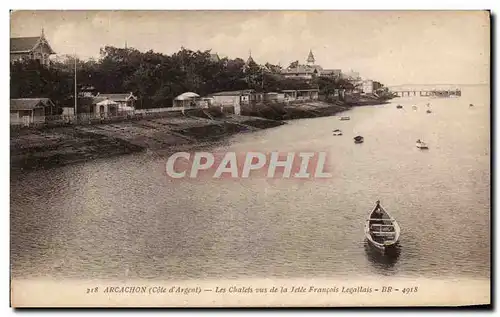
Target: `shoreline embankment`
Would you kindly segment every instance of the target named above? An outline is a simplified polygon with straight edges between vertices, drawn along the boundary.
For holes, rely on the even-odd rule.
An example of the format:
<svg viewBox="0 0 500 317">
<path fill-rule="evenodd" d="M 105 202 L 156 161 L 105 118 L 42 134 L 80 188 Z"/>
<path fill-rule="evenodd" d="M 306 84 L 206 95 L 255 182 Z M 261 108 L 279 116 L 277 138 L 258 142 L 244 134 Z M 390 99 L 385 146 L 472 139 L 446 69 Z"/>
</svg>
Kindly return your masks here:
<svg viewBox="0 0 500 317">
<path fill-rule="evenodd" d="M 241 115 L 223 113 L 219 108 L 207 109 L 196 109 L 158 114 L 151 117 L 96 124 L 60 126 L 58 127 L 11 129 L 10 144 L 11 170 L 26 170 L 56 167 L 75 163 L 151 150 L 157 151 L 180 147 L 185 148 L 194 148 L 203 144 L 208 144 L 238 133 L 249 132 L 276 127 L 285 124 L 284 120 L 330 116 L 350 109 L 355 105 L 341 102 L 329 103 L 318 101 L 312 101 L 289 104 L 278 103 L 270 104 L 258 104 L 242 108 Z"/>
</svg>

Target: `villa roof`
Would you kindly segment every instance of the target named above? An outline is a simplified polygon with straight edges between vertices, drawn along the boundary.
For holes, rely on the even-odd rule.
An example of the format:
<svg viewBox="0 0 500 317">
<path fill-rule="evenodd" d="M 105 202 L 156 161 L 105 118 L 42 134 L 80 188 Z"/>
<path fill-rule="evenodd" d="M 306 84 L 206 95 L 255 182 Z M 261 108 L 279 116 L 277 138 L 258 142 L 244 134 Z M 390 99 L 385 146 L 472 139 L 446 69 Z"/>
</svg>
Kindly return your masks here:
<svg viewBox="0 0 500 317">
<path fill-rule="evenodd" d="M 282 73 L 287 74 L 312 74 L 316 71 L 315 70 L 318 72 L 323 70 L 321 66 L 319 65 L 310 65 L 312 66 L 306 65 L 298 65 L 298 66 L 294 68 L 288 69 L 283 70 Z"/>
<path fill-rule="evenodd" d="M 10 51 L 13 52 L 28 52 L 32 50 L 38 42 L 39 41 L 39 37 L 21 37 L 17 38 L 11 38 L 10 41 Z"/>
<path fill-rule="evenodd" d="M 10 53 L 26 53 L 30 52 L 38 45 L 42 43 L 46 44 L 52 54 L 56 54 L 55 53 L 50 46 L 46 40 L 43 36 L 38 36 L 34 37 L 22 37 L 10 38 Z"/>
</svg>

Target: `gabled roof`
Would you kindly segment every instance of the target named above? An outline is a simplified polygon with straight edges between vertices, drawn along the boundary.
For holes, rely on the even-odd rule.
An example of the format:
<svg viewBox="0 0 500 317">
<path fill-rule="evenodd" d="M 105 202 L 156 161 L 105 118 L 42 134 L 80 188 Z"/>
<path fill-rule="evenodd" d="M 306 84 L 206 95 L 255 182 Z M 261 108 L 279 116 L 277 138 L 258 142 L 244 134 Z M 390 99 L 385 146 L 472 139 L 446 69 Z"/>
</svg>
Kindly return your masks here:
<svg viewBox="0 0 500 317">
<path fill-rule="evenodd" d="M 38 45 L 42 43 L 46 44 L 52 54 L 56 54 L 55 53 L 50 46 L 46 40 L 43 36 L 39 36 L 35 37 L 24 37 L 10 38 L 10 52 L 13 53 L 26 53 L 30 52 Z"/>
<path fill-rule="evenodd" d="M 41 108 L 49 106 L 55 106 L 49 98 L 20 98 L 18 99 L 10 99 L 10 110 L 12 111 L 27 110 L 32 110 L 36 108 Z"/>
<path fill-rule="evenodd" d="M 106 100 L 106 99 L 114 101 L 127 101 L 131 99 L 137 100 L 137 96 L 136 98 L 132 93 L 127 93 L 123 94 L 100 94 L 94 97 L 93 103 L 97 103 Z"/>
</svg>

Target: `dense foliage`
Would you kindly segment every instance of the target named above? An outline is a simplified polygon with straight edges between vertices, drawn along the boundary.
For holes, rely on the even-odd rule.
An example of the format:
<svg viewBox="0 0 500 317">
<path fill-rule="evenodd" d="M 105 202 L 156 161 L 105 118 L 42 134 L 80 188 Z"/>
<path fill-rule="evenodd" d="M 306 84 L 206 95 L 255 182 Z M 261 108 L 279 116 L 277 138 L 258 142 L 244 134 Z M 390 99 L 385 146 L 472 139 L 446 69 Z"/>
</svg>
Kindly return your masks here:
<svg viewBox="0 0 500 317">
<path fill-rule="evenodd" d="M 189 90 L 203 96 L 214 92 L 230 90 L 253 89 L 266 92 L 287 89 L 303 89 L 319 87 L 322 94 L 328 95 L 338 88 L 352 88 L 350 82 L 337 78 L 316 78 L 311 82 L 294 79 L 286 79 L 279 75 L 281 67 L 267 63 L 261 66 L 251 60 L 248 64 L 240 58 L 231 59 L 225 58 L 218 60 L 212 59 L 210 51 L 194 51 L 183 48 L 178 52 L 170 56 L 150 51 L 144 53 L 132 48 L 119 48 L 108 46 L 101 50 L 99 60 L 77 60 L 77 79 L 78 87 L 92 86 L 101 93 L 125 93 L 132 92 L 139 97 L 138 107 L 143 108 L 171 106 L 174 97 Z M 47 68 L 34 61 L 16 62 L 11 65 L 11 98 L 49 97 L 58 105 L 72 105 L 74 101 L 74 58 L 68 57 L 63 61 L 55 61 Z"/>
</svg>

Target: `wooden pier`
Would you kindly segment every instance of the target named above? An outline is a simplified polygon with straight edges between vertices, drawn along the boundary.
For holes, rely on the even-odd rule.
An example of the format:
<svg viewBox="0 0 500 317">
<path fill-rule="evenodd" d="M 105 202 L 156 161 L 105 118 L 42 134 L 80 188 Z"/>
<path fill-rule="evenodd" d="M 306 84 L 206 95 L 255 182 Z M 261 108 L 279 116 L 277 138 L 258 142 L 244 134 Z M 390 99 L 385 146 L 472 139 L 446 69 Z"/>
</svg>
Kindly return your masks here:
<svg viewBox="0 0 500 317">
<path fill-rule="evenodd" d="M 391 89 L 390 91 L 395 95 L 399 97 L 440 97 L 444 98 L 451 97 L 461 97 L 461 89 Z"/>
</svg>

